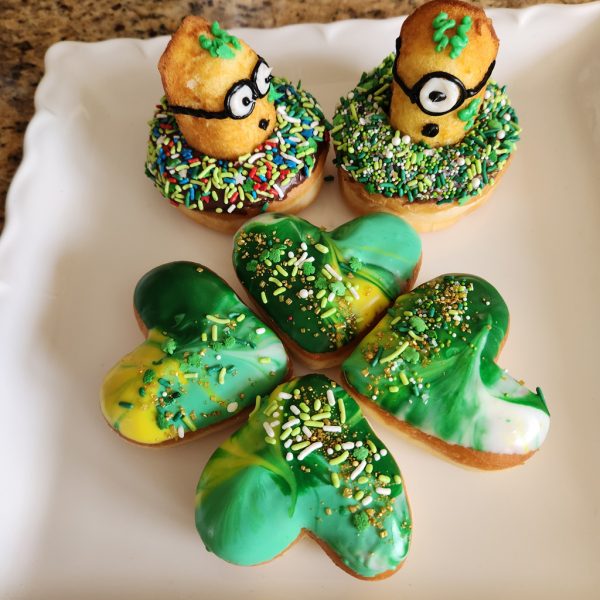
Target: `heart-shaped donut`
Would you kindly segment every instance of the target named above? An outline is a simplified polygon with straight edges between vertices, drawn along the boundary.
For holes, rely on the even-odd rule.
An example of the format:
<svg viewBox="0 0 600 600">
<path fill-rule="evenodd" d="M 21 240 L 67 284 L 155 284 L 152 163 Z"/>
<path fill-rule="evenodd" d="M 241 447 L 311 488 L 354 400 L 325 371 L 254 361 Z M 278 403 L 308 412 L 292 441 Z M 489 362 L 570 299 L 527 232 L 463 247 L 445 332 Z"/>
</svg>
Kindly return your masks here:
<svg viewBox="0 0 600 600">
<path fill-rule="evenodd" d="M 549 413 L 540 388 L 534 394 L 495 363 L 508 331 L 509 317 L 507 306 L 496 289 L 483 279 L 471 275 L 449 274 L 433 279 L 398 299 L 388 313 L 362 341 L 342 366 L 344 377 L 356 396 L 371 403 L 399 428 L 458 462 L 484 469 L 500 469 L 520 464 L 529 458 L 543 443 L 549 427 Z"/>
<path fill-rule="evenodd" d="M 400 567 L 408 551 L 411 534 L 411 514 L 398 466 L 383 444 L 373 432 L 358 405 L 340 385 L 320 374 L 311 374 L 279 385 L 268 398 L 258 402 L 247 423 L 217 449 L 208 462 L 199 481 L 196 498 L 196 525 L 207 549 L 227 561 L 241 565 L 254 565 L 274 559 L 305 532 L 315 538 L 337 565 L 358 578 L 373 579 L 388 576 Z"/>
<path fill-rule="evenodd" d="M 421 257 L 421 241 L 413 228 L 400 218 L 386 213 L 375 213 L 347 222 L 329 233 L 298 217 L 279 214 L 267 214 L 256 217 L 242 226 L 235 236 L 233 260 L 238 277 L 254 300 L 259 310 L 268 316 L 288 347 L 313 368 L 324 368 L 338 364 L 348 355 L 353 345 L 391 304 L 398 295 L 409 289 L 417 275 Z"/>
<path fill-rule="evenodd" d="M 134 291 L 134 307 L 137 319 L 147 339 L 134 350 L 122 358 L 107 375 L 102 388 L 101 405 L 103 414 L 111 427 L 127 440 L 146 445 L 169 444 L 194 437 L 213 429 L 226 420 L 243 417 L 258 395 L 268 393 L 285 378 L 290 370 L 288 356 L 279 338 L 241 302 L 232 289 L 219 277 L 206 267 L 192 262 L 174 262 L 157 267 L 142 277 Z"/>
</svg>

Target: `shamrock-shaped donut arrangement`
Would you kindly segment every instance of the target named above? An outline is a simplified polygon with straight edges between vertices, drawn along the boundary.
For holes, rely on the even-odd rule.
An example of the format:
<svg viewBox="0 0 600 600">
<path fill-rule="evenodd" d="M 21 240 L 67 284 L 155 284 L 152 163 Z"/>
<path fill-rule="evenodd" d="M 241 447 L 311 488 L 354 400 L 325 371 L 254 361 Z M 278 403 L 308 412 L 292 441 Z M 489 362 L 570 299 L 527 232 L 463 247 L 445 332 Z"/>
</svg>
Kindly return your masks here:
<svg viewBox="0 0 600 600">
<path fill-rule="evenodd" d="M 311 374 L 280 385 L 264 400 L 258 402 L 247 423 L 217 449 L 208 462 L 199 481 L 196 497 L 196 526 L 207 548 L 225 560 L 239 565 L 253 565 L 269 561 L 279 555 L 304 533 L 316 539 L 336 564 L 358 578 L 379 579 L 393 574 L 402 564 L 408 552 L 412 525 L 410 510 L 399 468 L 385 446 L 373 432 L 357 404 L 342 387 L 323 375 Z"/>
<path fill-rule="evenodd" d="M 423 284 L 410 293 L 400 296 L 382 320 L 361 342 L 342 367 L 345 378 L 356 396 L 372 404 L 401 429 L 458 462 L 484 469 L 500 469 L 523 463 L 542 445 L 549 427 L 549 414 L 540 388 L 534 394 L 498 366 L 495 361 L 508 332 L 509 316 L 507 307 L 497 290 L 483 279 L 468 275 L 451 274 L 442 276 Z"/>
<path fill-rule="evenodd" d="M 170 445 L 205 434 L 226 423 L 242 422 L 241 428 L 217 448 L 200 476 L 196 497 L 196 527 L 208 551 L 237 565 L 254 565 L 274 559 L 304 533 L 315 539 L 338 566 L 360 579 L 378 579 L 392 575 L 404 562 L 411 542 L 412 520 L 404 483 L 397 464 L 360 411 L 360 403 L 371 405 L 390 423 L 459 463 L 486 470 L 508 468 L 525 462 L 540 448 L 549 428 L 549 413 L 540 388 L 534 394 L 495 363 L 510 325 L 508 310 L 498 291 L 479 276 L 444 274 L 411 290 L 421 265 L 421 241 L 415 230 L 432 230 L 445 226 L 478 205 L 506 167 L 521 129 L 503 88 L 489 80 L 499 45 L 492 24 L 482 10 L 459 0 L 435 0 L 416 10 L 405 22 L 392 54 L 341 101 L 331 126 L 311 94 L 271 75 L 269 64 L 240 39 L 199 17 L 185 18 L 158 63 L 165 94 L 152 120 L 145 171 L 163 195 L 189 216 L 210 227 L 234 233 L 232 263 L 239 280 L 270 327 L 242 303 L 227 283 L 206 267 L 189 261 L 161 265 L 142 277 L 134 292 L 134 310 L 147 339 L 118 362 L 105 378 L 101 398 L 102 411 L 110 426 L 126 440 L 147 446 Z M 329 231 L 291 214 L 313 201 L 320 189 L 330 130 L 333 137 L 342 194 L 353 207 L 366 214 Z M 286 348 L 314 369 L 341 365 L 342 385 L 319 373 L 293 379 Z"/>
<path fill-rule="evenodd" d="M 165 96 L 157 108 L 151 126 L 145 172 L 164 196 L 195 221 L 221 231 L 234 232 L 246 219 L 263 211 L 296 212 L 307 206 L 316 198 L 323 181 L 323 167 L 327 153 L 329 139 L 323 114 L 314 97 L 282 78 L 273 78 L 268 63 L 241 40 L 221 29 L 217 21 L 211 25 L 200 17 L 187 16 L 174 34 L 159 62 Z"/>
<path fill-rule="evenodd" d="M 349 221 L 329 233 L 298 217 L 277 214 L 261 215 L 244 224 L 235 236 L 233 261 L 239 278 L 254 300 L 259 310 L 266 313 L 290 349 L 310 366 L 322 368 L 339 364 L 351 349 L 353 342 L 371 326 L 400 293 L 410 288 L 417 275 L 421 259 L 421 242 L 413 229 L 403 219 L 384 213 L 377 213 Z"/>
<path fill-rule="evenodd" d="M 287 376 L 290 366 L 286 352 L 278 337 L 243 304 L 229 286 L 218 276 L 207 268 L 193 262 L 174 262 L 157 267 L 142 277 L 135 289 L 134 306 L 136 317 L 147 338 L 142 344 L 121 359 L 106 376 L 102 390 L 102 411 L 110 426 L 127 440 L 146 445 L 164 445 L 195 437 L 214 429 L 228 419 L 244 417 L 258 395 L 267 393 Z"/>
</svg>

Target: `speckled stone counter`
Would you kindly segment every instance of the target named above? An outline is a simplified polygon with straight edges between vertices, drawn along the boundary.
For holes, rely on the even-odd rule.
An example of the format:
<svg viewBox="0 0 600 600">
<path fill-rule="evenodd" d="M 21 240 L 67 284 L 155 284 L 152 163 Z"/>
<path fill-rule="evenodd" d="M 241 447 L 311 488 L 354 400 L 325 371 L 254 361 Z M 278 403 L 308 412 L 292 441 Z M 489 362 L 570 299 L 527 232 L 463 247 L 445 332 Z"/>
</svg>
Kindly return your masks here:
<svg viewBox="0 0 600 600">
<path fill-rule="evenodd" d="M 0 145 L 0 231 L 4 222 L 4 204 L 9 183 L 21 159 L 24 132 L 33 112 L 33 97 L 35 89 L 43 73 L 44 54 L 50 45 L 61 40 L 95 41 L 115 37 L 147 38 L 171 33 L 185 14 L 201 14 L 209 20 L 218 20 L 226 26 L 274 27 L 297 22 L 328 22 L 350 18 L 383 18 L 406 14 L 425 0 L 314 0 L 308 5 L 302 0 L 203 0 L 195 1 L 177 0 L 122 2 L 111 0 L 39 0 L 24 2 L 20 0 L 1 0 L 0 5 Z M 520 7 L 540 3 L 533 0 L 486 0 L 480 3 L 486 6 Z M 563 3 L 578 3 L 572 0 L 563 0 Z"/>
</svg>

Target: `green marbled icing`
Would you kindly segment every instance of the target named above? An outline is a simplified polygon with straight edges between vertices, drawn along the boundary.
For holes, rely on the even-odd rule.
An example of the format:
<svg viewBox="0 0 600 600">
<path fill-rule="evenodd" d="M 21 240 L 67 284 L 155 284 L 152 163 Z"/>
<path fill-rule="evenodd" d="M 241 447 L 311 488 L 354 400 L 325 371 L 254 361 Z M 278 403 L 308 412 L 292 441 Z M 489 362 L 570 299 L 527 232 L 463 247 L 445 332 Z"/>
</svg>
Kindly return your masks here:
<svg viewBox="0 0 600 600">
<path fill-rule="evenodd" d="M 334 352 L 352 341 L 378 317 L 406 287 L 419 263 L 421 255 L 420 239 L 412 227 L 400 218 L 386 213 L 375 213 L 347 222 L 329 233 L 298 217 L 279 214 L 261 215 L 245 223 L 235 236 L 233 261 L 238 277 L 256 301 L 269 315 L 281 330 L 303 349 L 312 353 Z M 339 280 L 324 268 L 327 263 L 343 280 Z M 306 251 L 306 262 L 295 267 Z M 318 251 L 323 246 L 328 252 Z"/>
<path fill-rule="evenodd" d="M 108 422 L 125 436 L 141 443 L 159 443 L 214 424 L 234 415 L 253 403 L 257 395 L 268 393 L 287 375 L 288 361 L 285 350 L 278 337 L 244 305 L 224 281 L 207 268 L 192 262 L 176 262 L 160 266 L 147 273 L 139 282 L 134 292 L 134 307 L 140 319 L 148 330 L 148 339 L 118 363 L 108 375 L 103 385 L 102 408 Z"/>
<path fill-rule="evenodd" d="M 196 526 L 208 550 L 235 564 L 252 565 L 271 560 L 283 551 L 306 529 L 326 543 L 349 569 L 362 577 L 371 578 L 396 569 L 406 557 L 411 537 L 411 515 L 397 464 L 373 432 L 357 404 L 340 386 L 323 375 L 313 374 L 287 382 L 275 389 L 268 399 L 259 403 L 246 424 L 218 448 L 209 460 L 199 481 L 196 498 Z M 324 425 L 341 427 L 341 432 L 328 432 L 290 410 L 291 406 L 312 417 L 317 416 Z M 294 444 L 305 442 L 324 444 L 304 457 L 299 456 L 303 449 L 286 448 L 291 439 Z M 366 464 L 363 471 L 352 480 L 350 476 L 363 459 Z M 350 456 L 341 464 L 331 465 L 344 451 Z M 339 446 L 349 441 L 356 445 L 353 449 L 345 450 Z M 309 432 L 293 429 L 308 422 Z M 326 390 L 332 390 L 334 404 L 330 405 Z M 300 420 L 300 425 L 285 426 L 292 419 Z M 339 487 L 334 486 L 335 476 L 339 478 Z M 345 417 L 340 409 L 340 402 L 344 405 Z"/>
<path fill-rule="evenodd" d="M 495 360 L 508 330 L 509 316 L 507 307 L 497 290 L 484 280 L 470 275 L 444 275 L 424 284 L 399 298 L 389 312 L 360 344 L 342 366 L 345 378 L 354 389 L 400 420 L 449 443 L 483 451 L 507 454 L 523 454 L 539 448 L 545 437 L 549 426 L 549 414 L 541 391 L 533 393 L 498 366 Z"/>
</svg>

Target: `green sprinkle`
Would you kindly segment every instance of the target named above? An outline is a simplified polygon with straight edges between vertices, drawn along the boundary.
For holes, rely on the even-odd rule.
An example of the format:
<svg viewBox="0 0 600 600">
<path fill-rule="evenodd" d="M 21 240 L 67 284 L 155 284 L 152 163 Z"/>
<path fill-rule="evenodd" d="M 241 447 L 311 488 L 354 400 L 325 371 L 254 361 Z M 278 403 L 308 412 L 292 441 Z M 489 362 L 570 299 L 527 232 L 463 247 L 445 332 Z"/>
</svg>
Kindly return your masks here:
<svg viewBox="0 0 600 600">
<path fill-rule="evenodd" d="M 369 439 L 367 439 L 366 442 L 369 447 L 369 448 L 374 455 L 377 451 L 377 448 L 373 441 Z"/>
<path fill-rule="evenodd" d="M 267 301 L 267 297 L 264 291 L 261 291 L 261 299 L 264 304 L 267 304 L 268 300 Z"/>
<path fill-rule="evenodd" d="M 337 472 L 332 472 L 331 475 L 331 480 L 332 484 L 336 489 L 340 487 L 340 480 L 339 476 Z"/>
<path fill-rule="evenodd" d="M 276 269 L 282 276 L 286 277 L 288 276 L 288 272 L 279 264 L 276 265 Z"/>
<path fill-rule="evenodd" d="M 224 367 L 220 369 L 218 377 L 218 383 L 220 384 L 224 384 L 225 376 L 227 369 Z"/>
<path fill-rule="evenodd" d="M 337 308 L 333 307 L 329 309 L 321 314 L 321 318 L 323 319 L 327 318 L 331 316 L 337 312 Z"/>
<path fill-rule="evenodd" d="M 349 451 L 344 451 L 343 453 L 334 458 L 330 460 L 328 464 L 332 466 L 335 466 L 341 464 L 346 461 L 349 455 Z"/>
<path fill-rule="evenodd" d="M 175 351 L 177 347 L 177 345 L 176 341 L 172 338 L 167 338 L 163 343 L 161 346 L 161 350 L 167 354 L 172 355 Z"/>
<path fill-rule="evenodd" d="M 212 341 L 217 341 L 218 339 L 218 332 L 217 327 L 216 325 L 212 325 L 211 328 L 211 337 Z"/>
<path fill-rule="evenodd" d="M 264 441 L 269 444 L 272 445 L 276 445 L 277 441 L 275 439 L 268 436 L 265 436 Z"/>
<path fill-rule="evenodd" d="M 343 425 L 346 421 L 346 412 L 345 405 L 342 398 L 340 396 L 337 401 L 339 411 L 340 415 L 340 421 Z"/>
<path fill-rule="evenodd" d="M 229 323 L 229 319 L 220 318 L 212 315 L 206 315 L 207 320 L 214 323 L 223 324 L 227 324 Z"/>
<path fill-rule="evenodd" d="M 138 390 L 138 395 L 141 397 L 145 397 L 146 393 L 146 389 L 144 387 L 140 387 Z"/>
<path fill-rule="evenodd" d="M 369 519 L 367 515 L 364 511 L 356 511 L 352 516 L 352 522 L 355 528 L 360 532 L 364 531 L 369 528 L 370 524 Z"/>
<path fill-rule="evenodd" d="M 129 409 L 133 408 L 133 403 L 125 401 L 120 401 L 119 400 L 118 405 L 124 408 Z"/>
<path fill-rule="evenodd" d="M 270 364 L 271 362 L 271 358 L 269 357 L 259 357 L 258 361 L 260 365 L 261 364 Z"/>
<path fill-rule="evenodd" d="M 368 457 L 369 453 L 368 449 L 363 446 L 354 449 L 353 452 L 353 457 L 360 461 L 364 460 Z"/>
<path fill-rule="evenodd" d="M 294 451 L 300 450 L 310 445 L 310 442 L 308 441 L 303 441 L 292 445 L 291 448 Z"/>
<path fill-rule="evenodd" d="M 389 476 L 382 474 L 380 474 L 377 479 L 383 483 L 390 483 L 391 480 Z"/>
<path fill-rule="evenodd" d="M 277 288 L 273 293 L 274 296 L 278 296 L 286 291 L 286 288 L 282 286 L 282 287 Z"/>
<path fill-rule="evenodd" d="M 326 254 L 329 252 L 329 248 L 326 246 L 320 243 L 317 243 L 314 245 L 315 249 L 324 254 Z"/>
<path fill-rule="evenodd" d="M 390 393 L 396 393 L 398 392 L 400 388 L 399 387 L 394 385 L 395 386 L 390 386 L 388 389 Z"/>
<path fill-rule="evenodd" d="M 384 364 L 393 360 L 399 356 L 408 348 L 409 344 L 408 342 L 404 342 L 402 345 L 393 352 L 381 359 L 381 364 Z"/>
<path fill-rule="evenodd" d="M 405 372 L 404 371 L 400 371 L 399 376 L 402 383 L 405 386 L 409 384 L 409 381 Z"/>
<path fill-rule="evenodd" d="M 300 402 L 299 404 L 299 408 L 304 412 L 308 414 L 310 413 L 310 409 L 306 403 L 304 402 Z"/>
<path fill-rule="evenodd" d="M 147 369 L 144 373 L 142 379 L 144 384 L 148 384 L 152 382 L 156 376 L 155 370 L 151 369 Z"/>
<path fill-rule="evenodd" d="M 355 500 L 360 501 L 365 495 L 365 494 L 362 490 L 358 490 L 353 496 Z"/>
<path fill-rule="evenodd" d="M 394 475 L 394 482 L 397 484 L 401 484 L 402 482 L 402 480 L 400 476 L 398 475 Z"/>
</svg>

